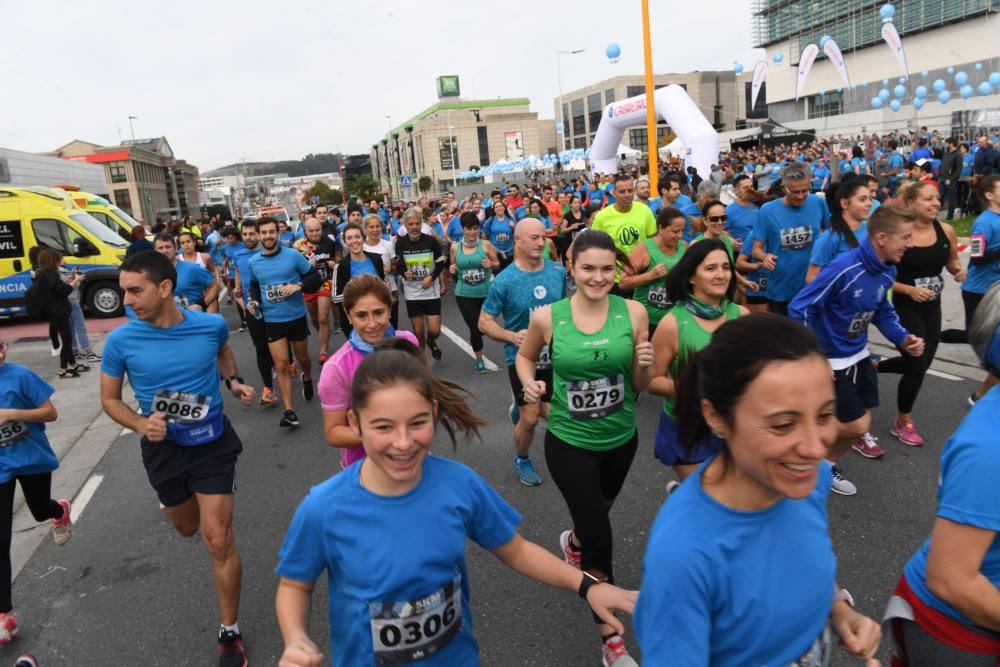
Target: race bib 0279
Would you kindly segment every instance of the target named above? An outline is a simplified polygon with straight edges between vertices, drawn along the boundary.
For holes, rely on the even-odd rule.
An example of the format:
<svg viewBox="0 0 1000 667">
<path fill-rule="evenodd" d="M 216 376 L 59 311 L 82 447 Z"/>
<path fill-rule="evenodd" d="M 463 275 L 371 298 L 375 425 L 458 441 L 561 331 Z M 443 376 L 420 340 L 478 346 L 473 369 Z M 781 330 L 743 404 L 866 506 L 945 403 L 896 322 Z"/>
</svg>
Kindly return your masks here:
<svg viewBox="0 0 1000 667">
<path fill-rule="evenodd" d="M 623 374 L 618 374 L 614 376 L 582 381 L 566 381 L 567 403 L 571 419 L 590 420 L 605 417 L 622 409 L 625 396 L 625 379 Z"/>
<path fill-rule="evenodd" d="M 406 664 L 429 657 L 444 649 L 462 629 L 461 574 L 456 574 L 455 578 L 440 589 L 426 596 L 411 601 L 369 603 L 371 634 L 376 665 Z"/>
</svg>

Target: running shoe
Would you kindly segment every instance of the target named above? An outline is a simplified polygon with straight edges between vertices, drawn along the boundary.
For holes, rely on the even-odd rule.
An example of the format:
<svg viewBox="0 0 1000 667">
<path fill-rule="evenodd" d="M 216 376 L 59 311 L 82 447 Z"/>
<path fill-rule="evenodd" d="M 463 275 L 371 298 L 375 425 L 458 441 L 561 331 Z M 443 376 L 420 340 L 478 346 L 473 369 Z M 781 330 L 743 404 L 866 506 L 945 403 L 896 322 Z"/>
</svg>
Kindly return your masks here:
<svg viewBox="0 0 1000 667">
<path fill-rule="evenodd" d="M 302 392 L 303 396 L 306 401 L 312 401 L 314 394 L 313 384 L 311 379 L 306 379 L 303 374 L 301 378 L 302 380 Z"/>
<path fill-rule="evenodd" d="M 82 364 L 78 362 L 71 368 L 78 373 L 90 371 L 90 367 L 86 365 Z"/>
<path fill-rule="evenodd" d="M 832 466 L 832 481 L 831 490 L 841 495 L 850 496 L 854 495 L 858 492 L 856 486 L 844 477 L 842 472 L 837 466 Z"/>
<path fill-rule="evenodd" d="M 485 363 L 483 359 L 477 359 L 474 369 L 474 372 L 478 374 L 485 374 L 488 372 L 486 368 Z"/>
<path fill-rule="evenodd" d="M 519 421 L 519 407 L 516 400 L 512 400 L 512 401 L 508 409 L 508 413 L 511 422 L 515 427 Z"/>
<path fill-rule="evenodd" d="M 981 397 L 978 396 L 978 392 L 973 392 L 967 399 L 969 406 L 974 406 Z"/>
<path fill-rule="evenodd" d="M 53 539 L 56 544 L 61 546 L 67 543 L 72 536 L 73 527 L 73 523 L 71 519 L 71 505 L 69 500 L 61 499 L 57 501 L 64 511 L 62 517 L 58 519 L 52 519 L 52 527 Z"/>
<path fill-rule="evenodd" d="M 277 395 L 276 391 L 270 388 L 265 387 L 262 391 L 261 396 L 259 400 L 259 404 L 263 406 L 270 405 L 277 401 Z"/>
<path fill-rule="evenodd" d="M 864 435 L 856 439 L 852 445 L 853 449 L 864 457 L 872 459 L 880 458 L 885 454 L 885 450 L 877 444 L 877 438 L 870 433 L 865 433 Z"/>
<path fill-rule="evenodd" d="M 924 440 L 916 430 L 911 420 L 902 421 L 897 417 L 890 428 L 890 433 L 904 444 L 912 446 L 923 446 Z"/>
<path fill-rule="evenodd" d="M 666 485 L 666 493 L 668 498 L 675 492 L 680 485 L 680 482 L 676 480 L 669 480 Z"/>
<path fill-rule="evenodd" d="M 442 352 L 436 341 L 428 338 L 427 345 L 431 352 L 432 357 L 436 360 L 440 360 L 442 357 Z"/>
<path fill-rule="evenodd" d="M 298 427 L 300 424 L 299 420 L 296 414 L 293 410 L 285 410 L 282 418 L 279 423 L 279 427 L 290 428 Z"/>
<path fill-rule="evenodd" d="M 97 362 L 102 360 L 101 356 L 94 352 L 90 352 L 85 355 L 85 360 L 92 363 Z"/>
<path fill-rule="evenodd" d="M 581 552 L 572 546 L 572 530 L 562 531 L 559 540 L 560 546 L 562 550 L 565 562 L 575 568 L 579 569 L 581 561 Z"/>
<path fill-rule="evenodd" d="M 238 330 L 239 333 L 243 333 L 248 331 L 248 327 L 245 323 L 241 323 L 241 324 Z"/>
<path fill-rule="evenodd" d="M 39 667 L 39 664 L 37 660 L 33 655 L 29 654 L 23 654 L 18 656 L 17 660 L 14 665 L 14 667 Z"/>
<path fill-rule="evenodd" d="M 541 484 L 542 480 L 535 470 L 532 460 L 530 456 L 523 458 L 519 456 L 515 456 L 514 463 L 516 469 L 521 483 L 527 486 L 536 486 Z"/>
<path fill-rule="evenodd" d="M 75 351 L 74 354 L 74 358 L 75 360 L 82 361 L 86 360 L 86 354 L 83 352 L 79 351 Z"/>
<path fill-rule="evenodd" d="M 242 640 L 241 633 L 232 631 L 223 631 L 218 639 L 219 659 L 219 667 L 247 667 L 248 663 Z"/>
<path fill-rule="evenodd" d="M 12 611 L 5 614 L 0 614 L 0 644 L 9 644 L 18 634 L 18 630 L 16 614 Z"/>
<path fill-rule="evenodd" d="M 604 640 L 602 651 L 602 665 L 605 667 L 638 667 L 638 663 L 630 656 L 623 640 L 620 635 L 616 634 Z"/>
<path fill-rule="evenodd" d="M 61 345 L 57 345 L 59 346 L 52 347 L 51 350 L 51 356 L 53 357 L 57 357 L 60 355 L 61 349 Z"/>
<path fill-rule="evenodd" d="M 325 351 L 319 354 L 318 361 L 320 365 L 322 365 L 328 360 L 329 356 Z"/>
</svg>

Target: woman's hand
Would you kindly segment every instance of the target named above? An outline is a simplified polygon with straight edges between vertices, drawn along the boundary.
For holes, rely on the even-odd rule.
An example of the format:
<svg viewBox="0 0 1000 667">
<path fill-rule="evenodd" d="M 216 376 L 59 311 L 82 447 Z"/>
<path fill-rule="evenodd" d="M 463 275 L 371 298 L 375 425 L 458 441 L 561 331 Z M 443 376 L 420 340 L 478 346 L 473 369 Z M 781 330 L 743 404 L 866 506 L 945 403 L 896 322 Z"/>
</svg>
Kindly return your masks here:
<svg viewBox="0 0 1000 667">
<path fill-rule="evenodd" d="M 877 667 L 880 663 L 874 657 L 879 647 L 881 639 L 881 626 L 873 620 L 857 612 L 845 601 L 836 602 L 831 612 L 831 621 L 833 629 L 840 639 L 845 650 L 854 657 L 868 660 L 869 667 Z"/>
<path fill-rule="evenodd" d="M 655 358 L 653 345 L 649 340 L 649 335 L 648 330 L 640 333 L 640 342 L 635 346 L 634 357 L 638 368 L 643 369 L 648 368 L 652 366 Z"/>
<path fill-rule="evenodd" d="M 291 644 L 286 646 L 279 662 L 279 667 L 319 667 L 322 663 L 323 655 L 312 641 L 305 637 Z"/>
<path fill-rule="evenodd" d="M 546 383 L 541 380 L 534 380 L 524 385 L 523 390 L 523 396 L 527 404 L 533 404 L 538 403 L 540 399 L 546 392 Z"/>
<path fill-rule="evenodd" d="M 620 635 L 624 635 L 624 627 L 620 620 L 614 616 L 614 611 L 623 611 L 632 615 L 639 591 L 629 591 L 607 583 L 592 585 L 587 592 L 587 603 L 598 617 L 605 623 L 610 626 Z"/>
</svg>

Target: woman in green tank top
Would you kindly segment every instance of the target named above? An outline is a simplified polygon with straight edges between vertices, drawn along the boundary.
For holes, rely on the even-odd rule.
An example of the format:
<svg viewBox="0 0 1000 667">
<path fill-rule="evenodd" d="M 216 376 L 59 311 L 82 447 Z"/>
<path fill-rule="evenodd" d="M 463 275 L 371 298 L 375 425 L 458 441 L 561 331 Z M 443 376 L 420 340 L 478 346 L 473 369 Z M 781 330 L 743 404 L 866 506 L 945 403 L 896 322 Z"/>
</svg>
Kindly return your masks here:
<svg viewBox="0 0 1000 667">
<path fill-rule="evenodd" d="M 450 250 L 450 271 L 456 279 L 455 290 L 456 302 L 470 332 L 470 342 L 476 358 L 474 372 L 483 374 L 487 372 L 483 358 L 483 338 L 478 326 L 479 316 L 492 280 L 493 271 L 500 267 L 495 247 L 487 240 L 480 238 L 478 218 L 474 213 L 468 212 L 462 214 L 460 220 L 463 231 L 463 236 L 460 242 L 452 242 Z"/>
<path fill-rule="evenodd" d="M 759 286 L 754 282 L 749 280 L 735 270 L 736 262 L 736 253 L 741 249 L 734 247 L 733 240 L 725 230 L 728 217 L 725 206 L 720 200 L 710 200 L 703 208 L 703 223 L 706 230 L 691 241 L 691 246 L 704 239 L 713 239 L 722 241 L 725 245 L 738 283 L 746 290 L 754 292 L 759 291 Z"/>
<path fill-rule="evenodd" d="M 622 273 L 619 284 L 623 290 L 635 289 L 633 298 L 646 308 L 649 319 L 649 334 L 651 339 L 656 327 L 673 305 L 666 297 L 665 279 L 668 273 L 680 260 L 687 246 L 681 239 L 686 224 L 683 212 L 671 206 L 660 210 L 657 216 L 657 236 L 645 240 L 634 248 L 629 257 L 634 273 Z"/>
<path fill-rule="evenodd" d="M 747 309 L 732 302 L 736 288 L 736 278 L 725 243 L 716 239 L 706 239 L 692 244 L 667 278 L 667 293 L 675 305 L 662 320 L 653 337 L 655 361 L 648 392 L 665 397 L 653 453 L 662 462 L 673 467 L 681 482 L 718 449 L 718 441 L 704 441 L 692 452 L 681 446 L 674 407 L 675 383 L 685 362 L 709 343 L 714 332 L 726 321 L 748 313 Z M 668 484 L 669 491 L 676 482 Z"/>
<path fill-rule="evenodd" d="M 613 582 L 612 539 L 609 511 L 625 480 L 638 446 L 633 397 L 648 384 L 654 353 L 648 337 L 648 316 L 643 305 L 611 294 L 618 261 L 625 259 L 607 232 L 588 230 L 579 233 L 572 244 L 572 266 L 577 288 L 575 295 L 535 311 L 515 362 L 527 403 L 535 403 L 546 393 L 545 381 L 535 380 L 535 365 L 541 348 L 549 343 L 553 375 L 552 397 L 545 442 L 547 468 L 569 507 L 573 528 L 559 536 L 564 558 L 598 579 Z M 605 656 L 624 657 L 628 655 L 619 635 L 595 617 L 604 645 Z"/>
</svg>

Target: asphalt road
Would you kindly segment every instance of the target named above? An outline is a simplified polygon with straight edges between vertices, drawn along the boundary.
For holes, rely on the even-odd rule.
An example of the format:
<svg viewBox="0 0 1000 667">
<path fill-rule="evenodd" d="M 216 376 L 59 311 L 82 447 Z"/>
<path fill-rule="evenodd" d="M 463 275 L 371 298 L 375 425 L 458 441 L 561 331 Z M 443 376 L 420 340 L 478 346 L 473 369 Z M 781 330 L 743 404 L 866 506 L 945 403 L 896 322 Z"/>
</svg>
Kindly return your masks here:
<svg viewBox="0 0 1000 667">
<path fill-rule="evenodd" d="M 198 537 L 183 540 L 171 529 L 143 472 L 135 434 L 118 437 L 94 472 L 104 478 L 80 517 L 72 542 L 61 548 L 46 539 L 16 580 L 13 593 L 22 633 L 13 644 L 0 648 L 0 664 L 9 664 L 20 651 L 32 650 L 44 665 L 215 665 L 215 642 L 219 622 L 208 558 Z M 889 453 L 883 460 L 869 461 L 849 452 L 842 466 L 861 491 L 852 498 L 831 495 L 829 517 L 839 564 L 838 580 L 852 591 L 862 612 L 878 618 L 906 560 L 929 533 L 934 510 L 940 447 L 967 411 L 965 399 L 978 383 L 928 376 L 918 403 L 918 425 L 928 444 L 920 449 L 906 448 L 888 435 L 897 379 L 882 375 L 882 408 L 876 411 L 873 429 Z M 275 665 L 283 648 L 273 612 L 277 552 L 294 509 L 308 488 L 339 471 L 337 454 L 324 443 L 318 399 L 308 406 L 296 399 L 302 426 L 291 433 L 278 429 L 279 407 L 245 408 L 227 395 L 228 413 L 245 444 L 238 471 L 235 528 L 244 568 L 240 622 L 252 664 Z M 552 590 L 518 576 L 470 542 L 469 557 L 474 625 L 484 665 L 599 665 L 599 645 L 586 607 L 573 593 Z M 511 426 L 506 414 L 510 394 L 500 346 L 489 340 L 485 353 L 502 368 L 481 377 L 472 373 L 472 357 L 443 335 L 444 359 L 436 364 L 436 373 L 462 382 L 476 394 L 475 406 L 490 422 L 480 442 L 461 443 L 455 451 L 442 440 L 436 452 L 461 460 L 483 474 L 524 516 L 523 535 L 558 553 L 558 534 L 570 525 L 567 510 L 545 467 L 540 432 L 536 434 L 535 461 L 545 483 L 533 489 L 520 485 L 512 466 Z M 644 393 L 637 408 L 640 450 L 613 512 L 616 577 L 620 585 L 637 588 L 641 581 L 640 565 L 648 531 L 672 474 L 653 458 L 651 446 L 660 404 Z M 313 595 L 312 637 L 330 655 L 325 583 Z M 248 334 L 231 334 L 242 374 L 257 381 Z M 467 332 L 451 297 L 445 299 L 445 325 L 464 338 Z M 626 638 L 636 659 L 640 657 L 631 632 Z M 229 306 L 223 310 L 232 324 L 235 312 Z M 857 664 L 841 655 L 837 664 Z"/>
</svg>

